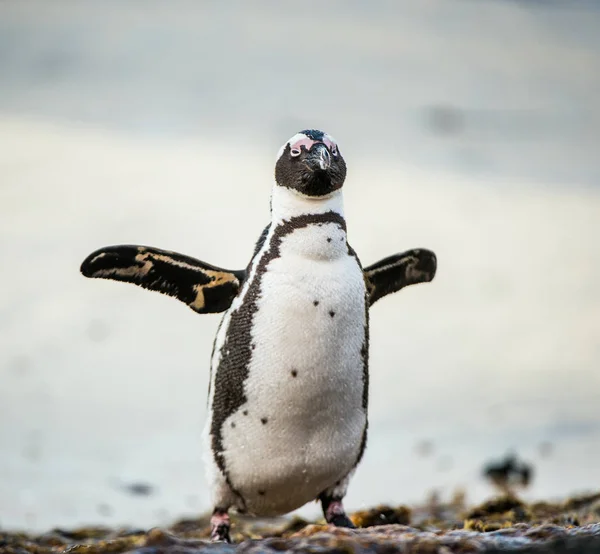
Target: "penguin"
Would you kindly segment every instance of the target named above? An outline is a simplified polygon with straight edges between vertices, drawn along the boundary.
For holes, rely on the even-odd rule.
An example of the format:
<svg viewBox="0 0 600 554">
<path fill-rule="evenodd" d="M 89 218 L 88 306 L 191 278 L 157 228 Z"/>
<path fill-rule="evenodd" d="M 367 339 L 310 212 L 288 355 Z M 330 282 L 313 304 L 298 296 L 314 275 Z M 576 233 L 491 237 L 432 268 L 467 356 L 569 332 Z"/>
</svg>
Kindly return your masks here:
<svg viewBox="0 0 600 554">
<path fill-rule="evenodd" d="M 279 148 L 271 197 L 271 220 L 262 233 L 246 270 L 227 270 L 178 253 L 145 246 L 122 245 L 103 248 L 90 254 L 80 267 L 83 276 L 129 282 L 176 298 L 198 313 L 223 313 L 211 355 L 207 421 L 204 430 L 205 464 L 212 497 L 211 540 L 230 542 L 229 509 L 257 516 L 282 516 L 314 500 L 320 501 L 326 522 L 341 527 L 354 527 L 342 504 L 349 482 L 365 451 L 368 422 L 369 309 L 376 301 L 409 285 L 432 281 L 438 268 L 434 252 L 421 248 L 395 254 L 364 268 L 348 242 L 342 195 L 347 166 L 336 141 L 327 133 L 312 129 L 299 132 Z"/>
</svg>

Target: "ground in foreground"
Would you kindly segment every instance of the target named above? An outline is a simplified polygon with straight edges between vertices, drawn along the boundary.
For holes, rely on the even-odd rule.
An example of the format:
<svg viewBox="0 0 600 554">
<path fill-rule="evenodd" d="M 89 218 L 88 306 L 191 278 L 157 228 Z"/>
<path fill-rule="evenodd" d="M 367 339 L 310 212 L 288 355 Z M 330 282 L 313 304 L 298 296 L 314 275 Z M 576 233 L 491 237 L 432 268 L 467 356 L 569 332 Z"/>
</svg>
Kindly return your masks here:
<svg viewBox="0 0 600 554">
<path fill-rule="evenodd" d="M 546 553 L 555 554 L 600 552 L 600 493 L 570 499 L 561 503 L 539 502 L 528 505 L 511 496 L 498 497 L 474 508 L 467 508 L 460 494 L 450 502 L 442 503 L 433 498 L 426 505 L 413 508 L 381 506 L 365 511 L 352 513 L 351 518 L 359 528 L 355 530 L 339 529 L 318 522 L 312 523 L 297 518 L 284 520 L 234 519 L 232 533 L 236 545 L 208 543 L 209 516 L 180 521 L 165 529 L 138 530 L 132 529 L 84 528 L 70 531 L 58 529 L 36 536 L 25 533 L 0 532 L 0 551 L 7 554 L 37 553 L 116 554 L 131 552 L 138 554 L 189 554 L 231 552 L 273 553 L 277 552 L 362 553 L 438 553 L 442 554 L 481 552 Z"/>
</svg>

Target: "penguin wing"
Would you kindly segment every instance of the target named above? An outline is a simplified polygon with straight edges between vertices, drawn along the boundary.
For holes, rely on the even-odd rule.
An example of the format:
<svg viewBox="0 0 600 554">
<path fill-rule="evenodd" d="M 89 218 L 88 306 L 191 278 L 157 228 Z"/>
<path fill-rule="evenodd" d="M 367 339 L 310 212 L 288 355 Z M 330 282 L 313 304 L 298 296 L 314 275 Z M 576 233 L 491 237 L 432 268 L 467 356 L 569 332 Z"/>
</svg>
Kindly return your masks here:
<svg viewBox="0 0 600 554">
<path fill-rule="evenodd" d="M 92 253 L 83 262 L 80 269 L 84 276 L 92 278 L 101 278 L 127 282 L 177 298 L 198 313 L 217 313 L 227 310 L 237 294 L 246 274 L 244 270 L 228 270 L 216 267 L 185 255 L 146 246 L 119 245 L 102 248 Z"/>
<path fill-rule="evenodd" d="M 384 296 L 396 292 L 409 285 L 431 281 L 435 276 L 437 265 L 436 255 L 431 251 L 426 249 L 414 249 L 387 257 L 364 269 L 365 280 L 369 297 L 369 304 L 371 305 Z"/>
</svg>

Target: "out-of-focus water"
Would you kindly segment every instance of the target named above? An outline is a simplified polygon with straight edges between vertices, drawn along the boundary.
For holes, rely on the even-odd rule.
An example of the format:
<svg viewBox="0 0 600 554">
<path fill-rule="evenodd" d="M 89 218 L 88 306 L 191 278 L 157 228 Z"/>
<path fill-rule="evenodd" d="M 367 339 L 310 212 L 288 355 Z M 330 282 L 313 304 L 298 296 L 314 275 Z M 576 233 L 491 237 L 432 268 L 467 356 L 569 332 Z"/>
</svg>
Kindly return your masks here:
<svg viewBox="0 0 600 554">
<path fill-rule="evenodd" d="M 209 355 L 219 316 L 199 316 L 173 300 L 117 283 L 84 280 L 77 268 L 88 252 L 108 243 L 143 243 L 180 251 L 226 267 L 243 267 L 266 220 L 274 157 L 280 144 L 300 128 L 321 127 L 337 137 L 349 166 L 346 201 L 350 240 L 365 264 L 415 245 L 432 248 L 439 256 L 439 273 L 433 284 L 410 288 L 372 308 L 370 446 L 347 496 L 350 509 L 380 502 L 413 502 L 435 488 L 446 494 L 463 485 L 473 501 L 492 491 L 479 477 L 483 462 L 513 449 L 536 466 L 530 497 L 555 496 L 592 487 L 598 482 L 600 319 L 598 240 L 600 233 L 599 148 L 600 142 L 600 13 L 593 3 L 517 2 L 429 1 L 309 3 L 294 11 L 284 3 L 112 2 L 2 2 L 0 10 L 0 526 L 42 528 L 93 521 L 147 525 L 208 509 L 199 438 L 204 419 Z M 150 483 L 151 495 L 132 495 L 127 485 Z"/>
</svg>

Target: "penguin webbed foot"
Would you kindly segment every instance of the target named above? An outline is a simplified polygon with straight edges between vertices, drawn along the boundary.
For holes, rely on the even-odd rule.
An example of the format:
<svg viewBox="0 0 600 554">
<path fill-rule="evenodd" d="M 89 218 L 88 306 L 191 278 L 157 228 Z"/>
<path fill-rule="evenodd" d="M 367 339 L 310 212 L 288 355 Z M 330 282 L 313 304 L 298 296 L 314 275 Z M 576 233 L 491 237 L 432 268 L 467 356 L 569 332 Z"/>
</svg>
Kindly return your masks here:
<svg viewBox="0 0 600 554">
<path fill-rule="evenodd" d="M 337 514 L 327 523 L 329 523 L 337 527 L 341 527 L 346 528 L 355 529 L 356 527 L 348 517 L 346 514 Z"/>
<path fill-rule="evenodd" d="M 232 541 L 230 537 L 230 519 L 227 510 L 215 509 L 211 518 L 211 542 L 220 542 L 231 543 Z"/>
<path fill-rule="evenodd" d="M 353 529 L 356 527 L 347 515 L 343 506 L 341 498 L 333 498 L 321 493 L 319 499 L 321 503 L 326 522 L 335 526 Z"/>
</svg>

